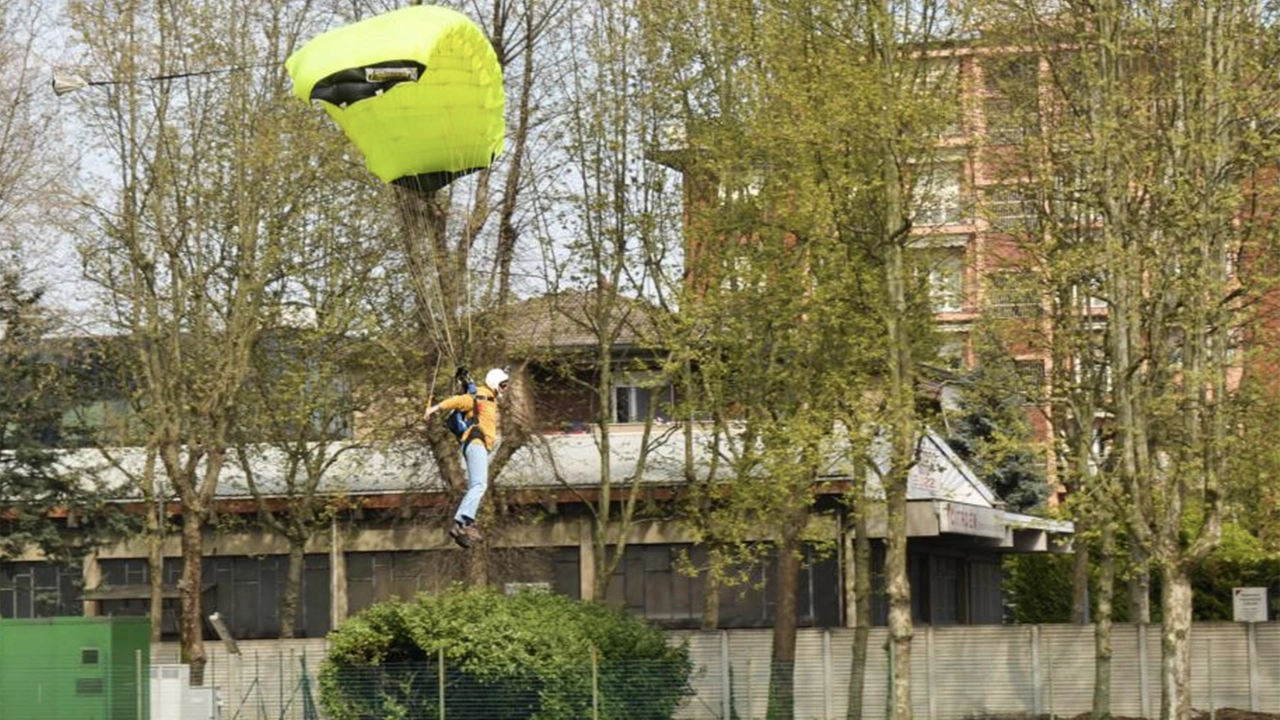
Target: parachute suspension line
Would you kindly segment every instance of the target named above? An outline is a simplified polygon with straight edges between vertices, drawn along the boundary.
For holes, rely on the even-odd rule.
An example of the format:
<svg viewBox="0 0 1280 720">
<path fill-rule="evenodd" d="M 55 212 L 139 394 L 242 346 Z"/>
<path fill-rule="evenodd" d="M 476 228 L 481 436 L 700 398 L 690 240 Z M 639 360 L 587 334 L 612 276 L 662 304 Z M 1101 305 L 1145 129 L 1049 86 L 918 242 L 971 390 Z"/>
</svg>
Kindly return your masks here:
<svg viewBox="0 0 1280 720">
<path fill-rule="evenodd" d="M 441 266 L 439 249 L 442 241 L 439 235 L 441 228 L 439 223 L 433 222 L 432 214 L 423 205 L 433 200 L 428 196 L 396 187 L 396 198 L 402 217 L 402 242 L 415 292 L 415 302 L 429 337 L 436 344 L 439 357 L 448 357 L 451 363 L 457 363 L 458 353 L 450 321 L 452 313 L 446 297 L 445 269 Z"/>
<path fill-rule="evenodd" d="M 474 321 L 472 285 L 477 275 L 485 272 L 471 266 L 468 260 L 471 249 L 475 247 L 482 215 L 488 168 L 478 173 L 477 206 L 470 209 L 471 215 L 456 224 L 456 243 L 447 233 L 454 220 L 450 215 L 450 203 L 459 200 L 450 189 L 432 190 L 415 186 L 416 178 L 396 182 L 396 194 L 406 232 L 405 239 L 412 280 L 419 299 L 418 308 L 436 343 L 449 357 L 453 365 L 466 365 L 463 344 L 457 337 L 471 337 L 471 326 Z"/>
<path fill-rule="evenodd" d="M 434 367 L 427 388 L 427 406 L 434 404 L 434 396 L 438 381 L 439 373 L 443 358 L 441 354 L 437 353 Z"/>
</svg>

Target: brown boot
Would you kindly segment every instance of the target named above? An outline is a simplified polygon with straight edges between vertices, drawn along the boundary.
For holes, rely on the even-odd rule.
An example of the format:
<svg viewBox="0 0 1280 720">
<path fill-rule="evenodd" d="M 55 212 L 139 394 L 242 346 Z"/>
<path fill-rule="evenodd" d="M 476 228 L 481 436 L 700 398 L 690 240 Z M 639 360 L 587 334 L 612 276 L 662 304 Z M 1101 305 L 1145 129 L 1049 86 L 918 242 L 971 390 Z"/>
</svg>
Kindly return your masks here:
<svg viewBox="0 0 1280 720">
<path fill-rule="evenodd" d="M 462 530 L 468 541 L 468 545 L 469 545 L 483 541 L 483 536 L 474 524 L 464 526 Z"/>
<path fill-rule="evenodd" d="M 471 548 L 472 540 L 466 530 L 462 525 L 455 523 L 450 528 L 448 532 L 449 536 L 461 547 L 465 549 Z"/>
</svg>

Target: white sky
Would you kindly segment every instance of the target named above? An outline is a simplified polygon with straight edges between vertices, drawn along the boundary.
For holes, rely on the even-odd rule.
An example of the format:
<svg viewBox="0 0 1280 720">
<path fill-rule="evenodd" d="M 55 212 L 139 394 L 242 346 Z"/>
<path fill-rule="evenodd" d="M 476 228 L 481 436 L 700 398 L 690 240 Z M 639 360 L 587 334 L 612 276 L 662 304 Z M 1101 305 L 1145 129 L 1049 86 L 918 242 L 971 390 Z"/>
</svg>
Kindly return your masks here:
<svg viewBox="0 0 1280 720">
<path fill-rule="evenodd" d="M 50 173 L 77 172 L 101 177 L 95 186 L 100 187 L 113 175 L 107 161 L 93 156 L 94 138 L 89 137 L 77 107 L 85 101 L 85 94 L 99 91 L 91 87 L 60 98 L 52 92 L 51 81 L 56 71 L 73 72 L 94 81 L 112 79 L 97 76 L 66 52 L 71 40 L 69 29 L 59 16 L 65 0 L 2 0 L 6 7 L 0 12 L 8 16 L 22 16 L 22 25 L 30 25 L 37 38 L 32 45 L 31 65 L 20 80 L 36 99 L 33 111 L 52 111 L 49 131 L 60 134 L 66 143 L 51 137 L 51 145 L 64 149 L 44 159 L 43 170 Z M 34 214 L 28 217 L 30 232 L 15 234 L 22 243 L 21 260 L 35 275 L 47 284 L 47 300 L 70 313 L 73 326 L 83 330 L 92 324 L 91 312 L 95 305 L 90 296 L 94 289 L 80 280 L 80 264 L 71 239 L 59 233 L 49 220 Z M 554 207 L 555 201 L 544 196 L 540 202 L 543 211 L 537 219 L 527 219 L 512 278 L 523 295 L 548 291 L 546 264 L 553 259 L 563 262 L 565 243 L 555 242 L 543 245 L 537 237 L 568 237 L 577 223 L 563 221 L 573 208 Z M 557 132 L 544 130 L 534 140 L 539 146 L 529 160 L 537 165 L 555 164 Z M 579 182 L 561 166 L 537 183 L 558 193 L 572 193 Z"/>
</svg>

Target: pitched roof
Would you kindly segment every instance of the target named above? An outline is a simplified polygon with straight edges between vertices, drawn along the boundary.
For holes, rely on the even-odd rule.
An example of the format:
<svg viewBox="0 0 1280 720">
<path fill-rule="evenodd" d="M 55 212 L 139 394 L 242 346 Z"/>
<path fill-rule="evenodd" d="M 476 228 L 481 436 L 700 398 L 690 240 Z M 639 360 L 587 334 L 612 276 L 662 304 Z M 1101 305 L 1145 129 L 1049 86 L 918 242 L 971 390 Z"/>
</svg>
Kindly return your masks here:
<svg viewBox="0 0 1280 720">
<path fill-rule="evenodd" d="M 931 509 L 917 514 L 930 529 L 915 534 L 953 533 L 992 537 L 1018 529 L 1065 535 L 1073 532 L 1072 524 L 1004 511 L 995 496 L 937 436 L 930 433 L 921 438 L 918 460 L 908 475 L 908 501 Z M 376 448 L 332 443 L 324 449 L 335 457 L 321 484 L 324 491 L 351 496 L 362 496 L 444 492 L 444 484 L 428 449 L 422 444 L 405 444 Z M 513 455 L 496 482 L 508 488 L 529 489 L 589 488 L 599 485 L 603 466 L 598 436 L 590 432 L 541 435 Z M 653 487 L 685 484 L 686 438 L 679 425 L 660 426 L 650 439 L 648 458 L 641 481 Z M 94 475 L 108 485 L 126 490 L 125 497 L 137 497 L 128 478 L 141 472 L 146 457 L 140 448 L 128 448 L 112 454 L 112 463 L 96 450 L 69 451 L 63 458 L 64 465 Z M 278 448 L 266 445 L 254 448 L 248 460 L 261 494 L 285 496 L 289 493 L 286 458 Z M 615 432 L 610 435 L 609 468 L 615 479 L 625 483 L 635 475 L 644 440 L 641 432 Z M 221 499 L 242 499 L 252 497 L 243 467 L 235 460 L 229 458 L 216 495 Z M 833 445 L 828 466 L 821 475 L 826 480 L 849 480 L 852 473 L 848 453 Z M 710 467 L 710 433 L 699 430 L 693 435 L 693 462 L 704 471 Z M 876 472 L 868 473 L 868 497 L 884 496 Z M 887 445 L 872 450 L 877 464 L 885 470 Z M 722 461 L 716 480 L 730 481 L 732 470 Z"/>
<path fill-rule="evenodd" d="M 643 345 L 646 340 L 656 336 L 655 319 L 660 311 L 649 302 L 601 291 L 580 290 L 547 294 L 520 302 L 507 310 L 506 327 L 510 329 L 508 338 L 514 346 L 526 349 L 572 349 L 598 346 L 602 338 L 610 338 L 612 346 L 622 348 Z M 604 302 L 616 302 L 609 315 L 601 318 Z"/>
</svg>

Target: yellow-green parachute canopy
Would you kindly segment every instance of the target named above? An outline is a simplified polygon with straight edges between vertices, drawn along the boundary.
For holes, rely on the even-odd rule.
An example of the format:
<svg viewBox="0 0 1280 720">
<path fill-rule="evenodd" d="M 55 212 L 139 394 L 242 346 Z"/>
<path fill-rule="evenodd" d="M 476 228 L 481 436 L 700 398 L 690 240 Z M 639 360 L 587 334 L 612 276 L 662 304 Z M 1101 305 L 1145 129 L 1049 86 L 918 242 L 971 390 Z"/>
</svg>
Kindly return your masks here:
<svg viewBox="0 0 1280 720">
<path fill-rule="evenodd" d="M 459 176 L 487 167 L 503 149 L 505 100 L 501 70 L 492 45 L 480 29 L 463 14 L 439 6 L 408 6 L 326 32 L 307 43 L 285 61 L 297 98 L 319 101 L 364 156 L 369 170 L 384 181 L 425 190 L 440 189 Z"/>
</svg>

